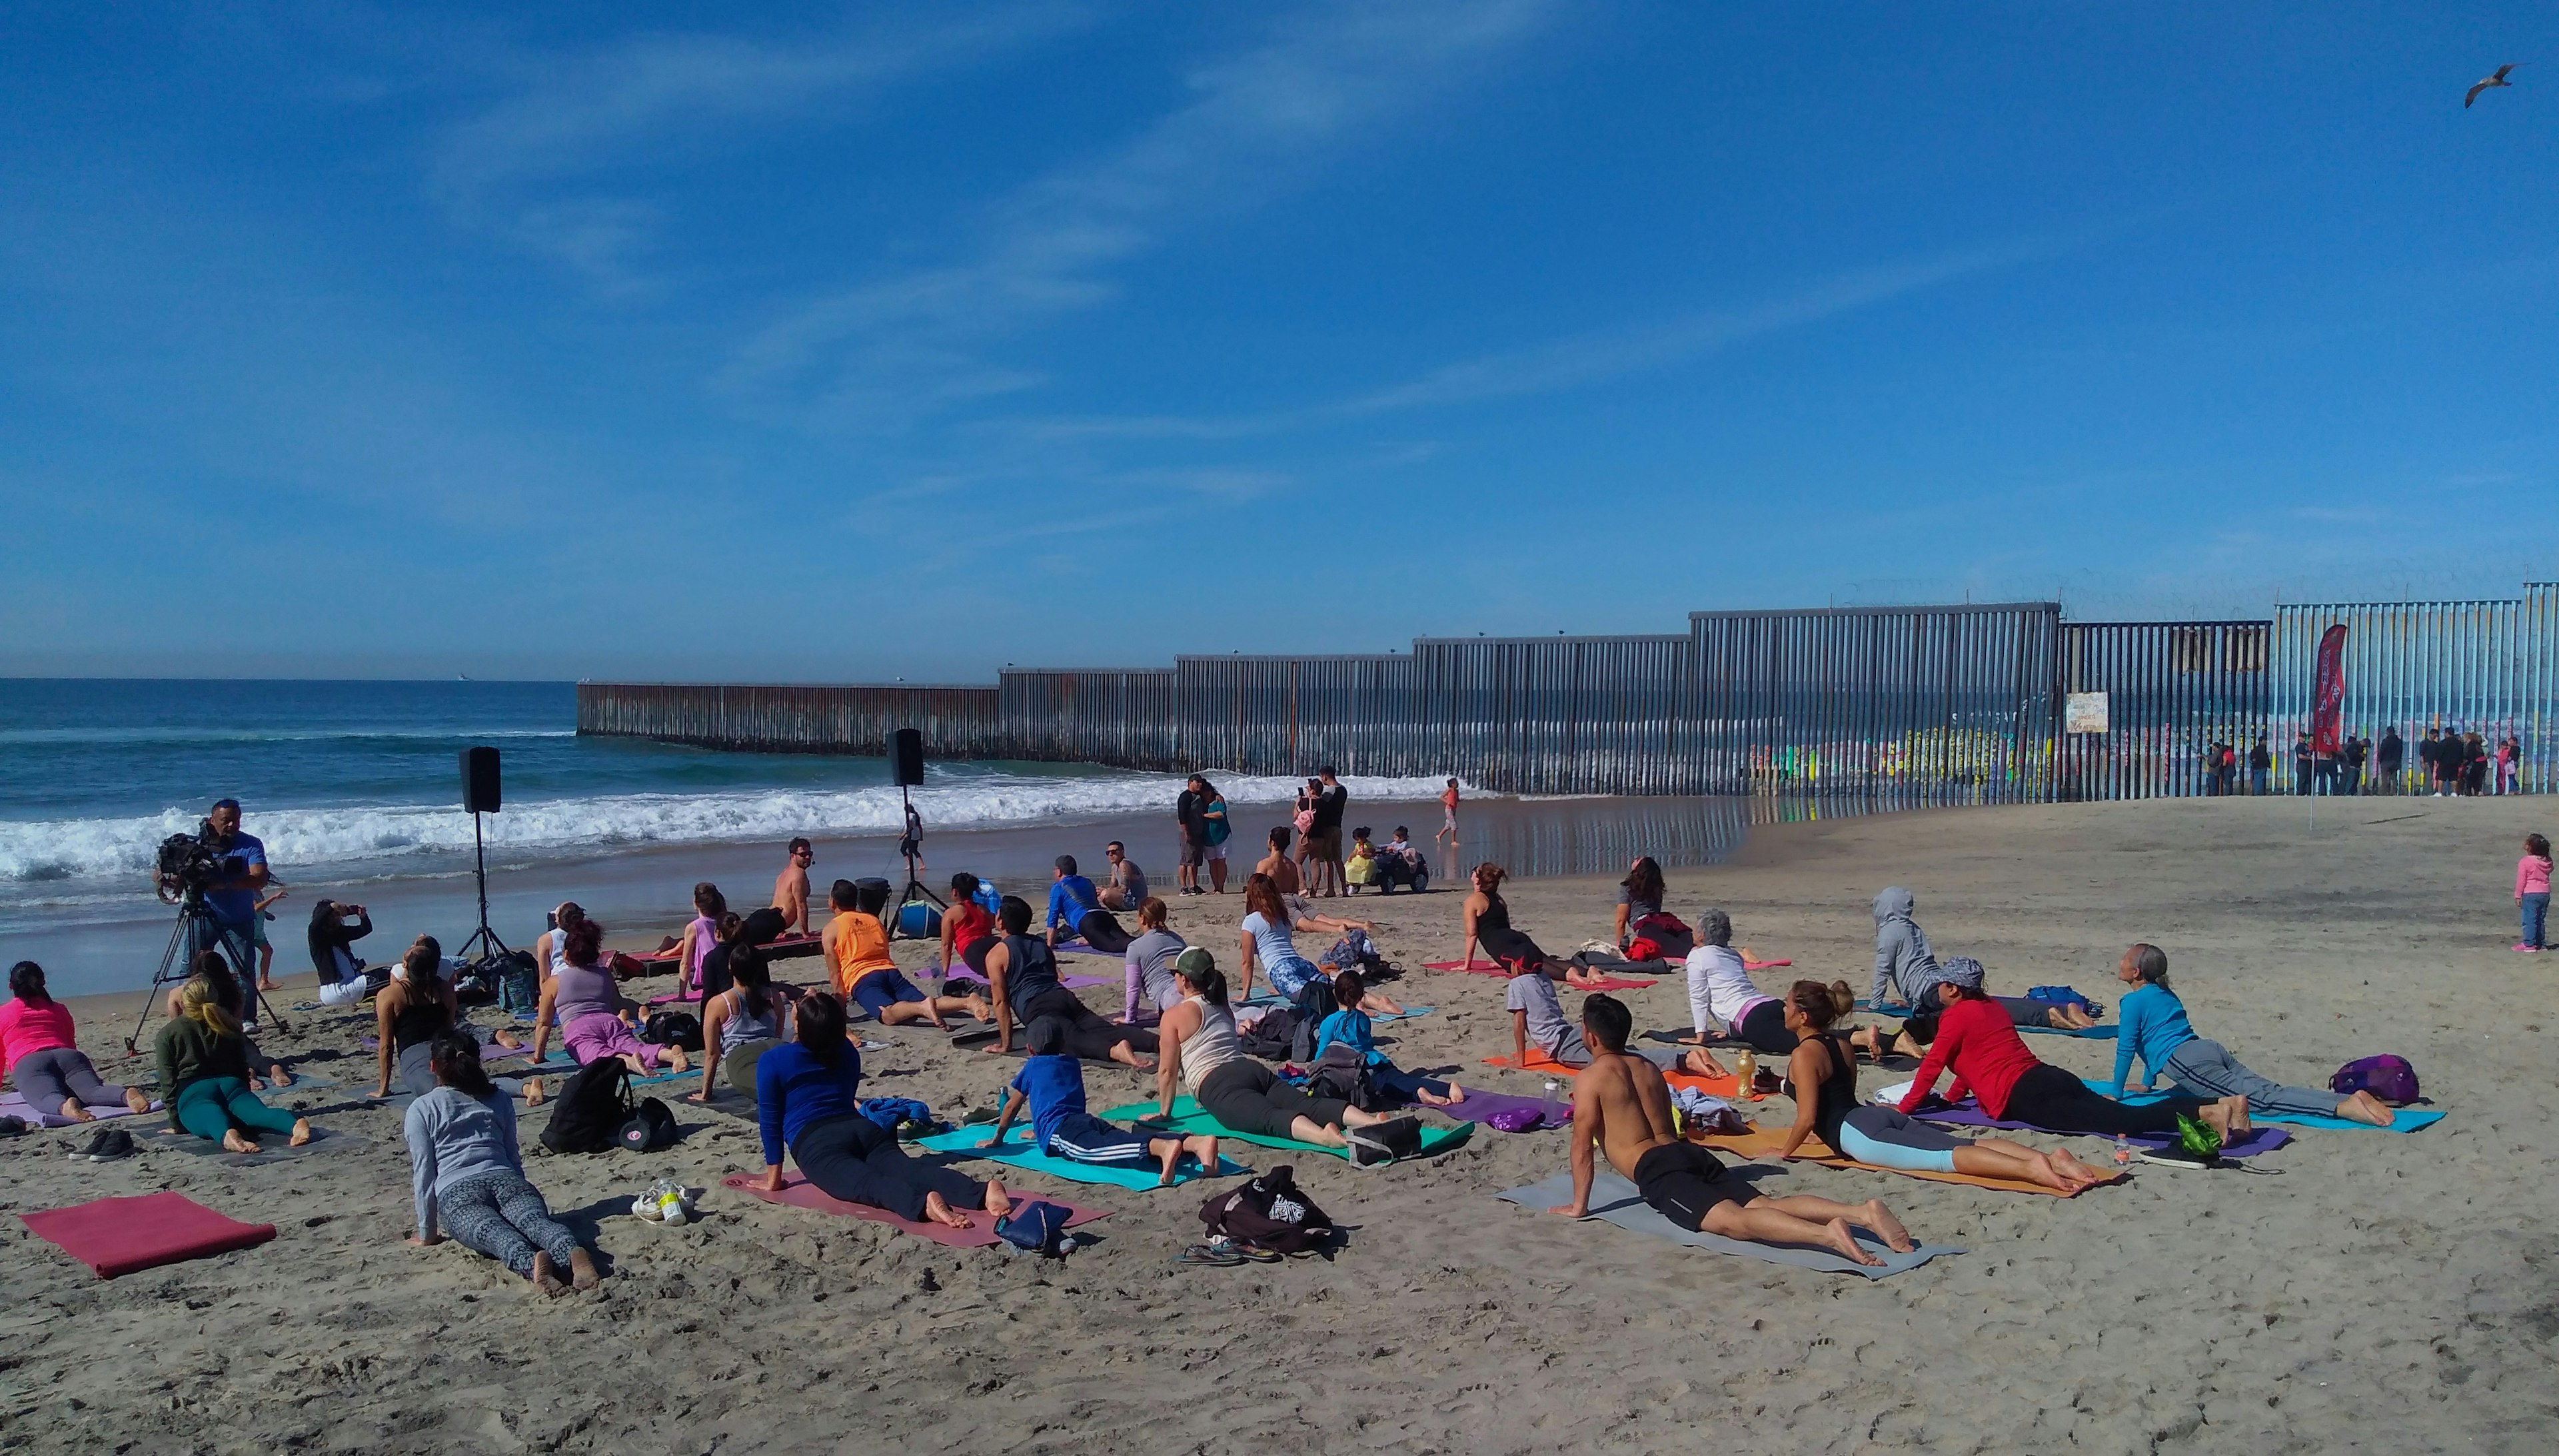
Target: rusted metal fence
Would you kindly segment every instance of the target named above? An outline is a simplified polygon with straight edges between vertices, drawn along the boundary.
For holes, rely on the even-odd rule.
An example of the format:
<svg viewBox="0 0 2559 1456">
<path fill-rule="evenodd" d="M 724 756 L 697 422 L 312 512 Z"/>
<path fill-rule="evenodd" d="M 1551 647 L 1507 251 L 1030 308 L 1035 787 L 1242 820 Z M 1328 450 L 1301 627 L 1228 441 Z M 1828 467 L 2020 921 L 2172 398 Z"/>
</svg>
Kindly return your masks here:
<svg viewBox="0 0 2559 1456">
<path fill-rule="evenodd" d="M 2409 746 L 2398 783 L 2377 788 L 2413 791 L 2423 773 L 2415 749 L 2427 729 L 2481 733 L 2490 750 L 2510 736 L 2520 745 L 2515 788 L 2520 792 L 2559 791 L 2559 757 L 2549 739 L 2559 715 L 2559 584 L 2531 583 L 2520 598 L 2439 602 L 2286 604 L 2277 608 L 2272 630 L 2272 696 L 2268 726 L 2281 753 L 2309 726 L 2318 642 L 2331 625 L 2345 625 L 2341 726 L 2346 733 L 2378 740 L 2394 726 Z"/>
<path fill-rule="evenodd" d="M 2216 744 L 2227 743 L 2238 758 L 2235 788 L 2244 794 L 2251 786 L 2247 766 L 2250 750 L 2265 737 L 2267 720 L 2269 625 L 2258 621 L 2065 623 L 2061 641 L 2061 690 L 2065 698 L 2094 697 L 2087 707 L 2104 712 L 2104 732 L 2070 732 L 2066 721 L 2058 741 L 2055 796 L 2070 801 L 2193 796 L 2209 792 L 2205 757 Z"/>
<path fill-rule="evenodd" d="M 878 753 L 892 728 L 921 727 L 932 757 L 1071 761 L 1141 770 L 1291 774 L 1330 764 L 1346 775 L 1459 777 L 1483 789 L 1524 794 L 1726 795 L 1921 804 L 2132 798 L 2202 793 L 2204 749 L 2226 741 L 2242 756 L 2264 735 L 2281 761 L 2308 711 L 2311 655 L 2330 622 L 2348 625 L 2346 728 L 2378 738 L 2380 727 L 2458 726 L 2522 741 L 2522 789 L 2559 789 L 2548 729 L 2559 726 L 2559 585 L 2534 584 L 2513 601 L 2287 606 L 2270 622 L 2062 623 L 2057 603 L 1696 613 L 1684 635 L 1418 640 L 1411 655 L 1180 656 L 1171 668 L 1010 669 L 988 687 L 579 685 L 579 732 L 772 751 Z M 2068 732 L 2067 704 L 2103 694 L 2104 732 Z"/>
</svg>

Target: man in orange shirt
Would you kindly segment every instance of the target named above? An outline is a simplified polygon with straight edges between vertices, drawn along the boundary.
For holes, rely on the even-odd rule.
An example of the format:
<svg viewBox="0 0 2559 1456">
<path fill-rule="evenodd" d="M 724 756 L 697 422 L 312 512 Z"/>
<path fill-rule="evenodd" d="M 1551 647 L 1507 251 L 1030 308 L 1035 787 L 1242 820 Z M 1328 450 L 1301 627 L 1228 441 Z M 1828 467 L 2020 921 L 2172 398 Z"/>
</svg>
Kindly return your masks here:
<svg viewBox="0 0 2559 1456">
<path fill-rule="evenodd" d="M 885 1026 L 925 1021 L 947 1031 L 946 1016 L 965 1013 L 984 1022 L 991 1019 L 991 1009 L 981 996 L 927 996 L 907 979 L 890 956 L 886 929 L 878 917 L 887 897 L 884 881 L 862 887 L 838 878 L 830 888 L 829 901 L 834 914 L 823 931 L 822 944 L 838 994 L 862 1007 Z"/>
</svg>

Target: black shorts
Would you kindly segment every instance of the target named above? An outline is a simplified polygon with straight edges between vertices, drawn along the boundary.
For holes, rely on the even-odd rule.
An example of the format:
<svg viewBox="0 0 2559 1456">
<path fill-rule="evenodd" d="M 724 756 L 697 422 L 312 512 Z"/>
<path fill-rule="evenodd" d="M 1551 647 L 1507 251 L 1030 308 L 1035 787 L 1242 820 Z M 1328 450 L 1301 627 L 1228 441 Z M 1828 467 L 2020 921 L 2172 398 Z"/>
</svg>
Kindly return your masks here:
<svg viewBox="0 0 2559 1456">
<path fill-rule="evenodd" d="M 1635 1166 L 1633 1179 L 1644 1202 L 1680 1228 L 1694 1233 L 1700 1230 L 1707 1214 L 1720 1202 L 1747 1203 L 1756 1195 L 1746 1185 L 1726 1178 L 1723 1164 L 1704 1148 L 1685 1142 L 1674 1142 L 1654 1147 L 1642 1155 Z"/>
</svg>

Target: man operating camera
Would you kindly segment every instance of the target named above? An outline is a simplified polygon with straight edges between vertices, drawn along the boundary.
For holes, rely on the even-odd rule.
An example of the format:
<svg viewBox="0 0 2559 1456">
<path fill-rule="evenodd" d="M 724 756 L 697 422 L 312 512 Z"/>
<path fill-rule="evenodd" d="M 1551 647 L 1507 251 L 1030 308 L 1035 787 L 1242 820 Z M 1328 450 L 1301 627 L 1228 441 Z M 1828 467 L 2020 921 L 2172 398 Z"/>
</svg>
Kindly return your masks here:
<svg viewBox="0 0 2559 1456">
<path fill-rule="evenodd" d="M 259 895 L 269 882 L 269 870 L 262 841 L 240 829 L 241 809 L 236 800 L 225 799 L 213 804 L 198 838 L 219 862 L 212 879 L 204 887 L 204 902 L 215 921 L 193 951 L 222 947 L 235 963 L 234 969 L 244 978 L 256 969 L 249 957 L 255 940 Z"/>
</svg>

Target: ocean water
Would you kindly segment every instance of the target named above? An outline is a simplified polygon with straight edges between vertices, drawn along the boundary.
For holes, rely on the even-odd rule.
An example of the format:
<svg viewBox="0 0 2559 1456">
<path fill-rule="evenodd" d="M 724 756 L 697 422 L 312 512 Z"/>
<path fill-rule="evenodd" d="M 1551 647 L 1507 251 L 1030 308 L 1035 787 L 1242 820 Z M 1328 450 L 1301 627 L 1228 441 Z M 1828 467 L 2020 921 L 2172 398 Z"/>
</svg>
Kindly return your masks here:
<svg viewBox="0 0 2559 1456">
<path fill-rule="evenodd" d="M 885 759 L 726 753 L 575 734 L 571 683 L 88 680 L 0 680 L 0 933 L 129 918 L 153 904 L 147 874 L 161 838 L 193 829 L 216 798 L 240 799 L 247 830 L 262 839 L 278 879 L 388 883 L 468 875 L 474 826 L 459 804 L 459 751 L 479 743 L 502 750 L 505 809 L 483 819 L 494 871 L 657 846 L 894 834 L 902 813 Z M 934 831 L 1094 822 L 1130 814 L 1169 814 L 1179 779 L 1074 765 L 934 763 L 914 801 Z M 1236 804 L 1285 804 L 1299 782 L 1288 778 L 1220 778 L 1218 788 Z M 1367 800 L 1428 798 L 1436 781 L 1348 780 L 1354 795 Z"/>
</svg>

